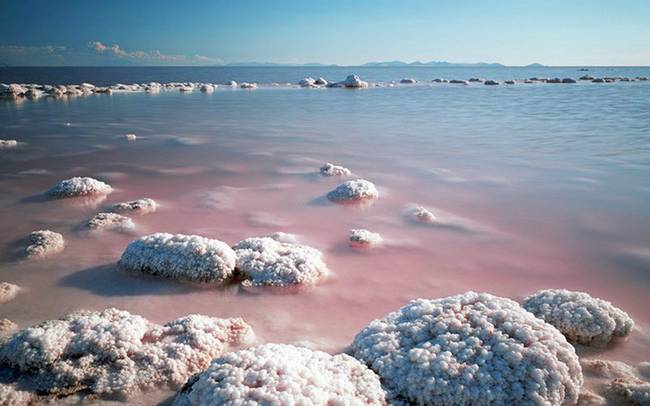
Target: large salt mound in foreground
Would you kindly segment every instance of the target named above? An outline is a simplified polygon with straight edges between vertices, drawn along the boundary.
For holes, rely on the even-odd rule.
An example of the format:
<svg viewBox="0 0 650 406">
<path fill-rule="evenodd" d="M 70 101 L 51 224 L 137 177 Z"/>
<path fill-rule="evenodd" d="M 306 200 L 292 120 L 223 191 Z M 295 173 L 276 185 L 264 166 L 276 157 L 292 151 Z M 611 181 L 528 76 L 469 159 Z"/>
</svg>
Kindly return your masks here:
<svg viewBox="0 0 650 406">
<path fill-rule="evenodd" d="M 634 325 L 633 320 L 624 312 L 605 300 L 594 298 L 584 292 L 576 292 L 560 289 L 550 289 L 540 291 L 526 298 L 523 304 L 525 309 L 554 326 L 564 334 L 569 340 L 586 345 L 605 345 L 615 336 L 625 336 L 630 333 Z"/>
<path fill-rule="evenodd" d="M 338 202 L 355 201 L 370 199 L 378 199 L 379 194 L 374 184 L 364 179 L 357 179 L 344 182 L 328 193 L 327 196 L 330 200 Z"/>
<path fill-rule="evenodd" d="M 31 258 L 41 258 L 61 252 L 65 247 L 65 240 L 61 234 L 48 230 L 40 230 L 31 232 L 28 238 L 29 244 L 25 249 L 25 254 Z"/>
<path fill-rule="evenodd" d="M 514 301 L 483 293 L 468 292 L 460 295 L 435 300 L 415 299 L 399 310 L 371 323 L 356 336 L 350 350 L 352 355 L 364 362 L 379 375 L 392 400 L 413 404 L 442 405 L 478 404 L 515 405 L 541 404 L 550 405 L 575 404 L 583 382 L 580 365 L 575 351 L 558 330 L 524 310 Z"/>
<path fill-rule="evenodd" d="M 46 192 L 47 195 L 60 198 L 71 197 L 94 195 L 105 195 L 112 192 L 112 187 L 105 183 L 90 177 L 74 177 L 62 181 Z"/>
<path fill-rule="evenodd" d="M 263 237 L 259 238 L 249 238 L 239 242 L 233 248 L 237 256 L 237 268 L 245 280 L 241 283 L 247 287 L 272 286 L 279 287 L 300 286 L 309 286 L 314 285 L 329 274 L 329 270 L 323 261 L 321 252 L 313 248 L 300 244 L 281 242 L 271 237 Z"/>
<path fill-rule="evenodd" d="M 267 344 L 260 346 L 227 354 L 215 360 L 206 371 L 191 378 L 173 402 L 172 406 L 203 406 L 229 404 L 238 405 L 352 405 L 357 406 L 386 404 L 385 397 L 379 379 L 372 371 L 355 359 L 345 354 L 332 356 L 324 352 L 284 344 Z"/>
<path fill-rule="evenodd" d="M 0 366 L 11 368 L 20 373 L 18 377 L 21 387 L 32 387 L 40 394 L 60 396 L 80 391 L 89 391 L 95 394 L 111 394 L 126 395 L 136 389 L 165 384 L 176 386 L 183 384 L 191 375 L 207 367 L 212 359 L 223 354 L 229 347 L 247 343 L 253 339 L 252 328 L 241 319 L 220 319 L 197 315 L 190 315 L 162 325 L 152 324 L 142 317 L 112 308 L 101 312 L 83 311 L 72 313 L 58 320 L 51 320 L 36 326 L 19 331 L 0 345 Z"/>
<path fill-rule="evenodd" d="M 201 236 L 163 233 L 157 233 L 142 237 L 130 243 L 124 252 L 119 262 L 120 266 L 130 272 L 144 273 L 193 282 L 221 283 L 229 279 L 233 274 L 237 259 L 235 252 L 225 243 L 215 239 L 209 239 Z"/>
</svg>

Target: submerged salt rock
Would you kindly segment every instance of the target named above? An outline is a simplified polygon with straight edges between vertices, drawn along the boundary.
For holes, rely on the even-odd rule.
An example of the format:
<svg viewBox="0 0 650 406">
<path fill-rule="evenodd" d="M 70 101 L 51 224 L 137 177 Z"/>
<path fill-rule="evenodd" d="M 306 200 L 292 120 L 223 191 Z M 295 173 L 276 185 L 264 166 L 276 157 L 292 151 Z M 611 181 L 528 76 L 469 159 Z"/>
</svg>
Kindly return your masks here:
<svg viewBox="0 0 650 406">
<path fill-rule="evenodd" d="M 328 84 L 328 87 L 333 87 L 354 88 L 368 88 L 368 83 L 362 80 L 356 75 L 348 75 L 346 79 L 342 81 Z"/>
<path fill-rule="evenodd" d="M 328 81 L 325 79 L 321 77 L 319 77 L 319 78 L 315 80 L 314 84 L 321 86 L 326 86 L 328 85 Z"/>
<path fill-rule="evenodd" d="M 413 300 L 401 309 L 371 323 L 356 336 L 350 350 L 352 355 L 364 362 L 379 375 L 391 399 L 405 403 L 434 405 L 487 404 L 503 405 L 518 404 L 543 404 L 554 405 L 575 404 L 584 379 L 575 351 L 558 330 L 524 310 L 515 301 L 483 293 L 468 292 L 460 295 L 435 300 L 421 299 Z"/>
<path fill-rule="evenodd" d="M 299 86 L 304 87 L 312 87 L 316 85 L 316 80 L 310 77 L 305 77 L 307 78 L 304 78 L 298 82 Z"/>
<path fill-rule="evenodd" d="M 402 84 L 413 84 L 417 83 L 417 80 L 410 78 L 403 78 L 405 79 L 401 79 L 400 82 Z"/>
<path fill-rule="evenodd" d="M 321 252 L 311 247 L 299 244 L 283 242 L 267 237 L 249 238 L 239 242 L 233 248 L 237 256 L 237 268 L 245 280 L 241 283 L 246 287 L 253 287 L 272 286 L 279 287 L 302 286 L 311 286 L 328 276 L 329 270 L 323 261 Z"/>
<path fill-rule="evenodd" d="M 1 319 L 0 320 L 0 335 L 6 334 L 15 330 L 18 328 L 17 324 L 8 319 L 4 318 L 3 318 Z M 1 397 L 0 397 L 1 400 L 3 398 Z"/>
<path fill-rule="evenodd" d="M 191 378 L 174 400 L 172 406 L 203 406 L 227 404 L 252 405 L 386 405 L 385 396 L 378 378 L 372 371 L 355 359 L 345 354 L 333 355 L 287 344 L 267 344 L 240 351 L 226 354 L 214 360 L 209 368 L 197 376 Z"/>
<path fill-rule="evenodd" d="M 135 230 L 135 225 L 131 218 L 115 213 L 102 212 L 95 215 L 86 223 L 88 229 L 96 231 L 106 231 L 129 232 Z"/>
<path fill-rule="evenodd" d="M 14 299 L 17 295 L 20 289 L 17 285 L 6 282 L 0 282 L 0 303 L 5 303 L 10 301 Z"/>
<path fill-rule="evenodd" d="M 344 182 L 328 193 L 327 196 L 330 200 L 337 201 L 355 201 L 367 199 L 376 199 L 379 197 L 379 193 L 374 184 L 364 179 L 357 179 Z"/>
<path fill-rule="evenodd" d="M 128 213 L 147 214 L 156 212 L 157 208 L 157 203 L 153 199 L 147 198 L 138 199 L 130 201 L 122 202 L 114 204 L 111 208 L 112 211 L 120 213 Z"/>
<path fill-rule="evenodd" d="M 54 197 L 62 198 L 93 195 L 103 195 L 110 194 L 113 190 L 111 186 L 105 183 L 90 177 L 75 177 L 61 181 L 45 193 L 48 195 Z"/>
<path fill-rule="evenodd" d="M 200 86 L 200 91 L 206 93 L 211 93 L 215 90 L 213 85 L 209 84 L 204 84 Z"/>
<path fill-rule="evenodd" d="M 436 216 L 429 210 L 423 206 L 417 205 L 408 205 L 404 210 L 405 216 L 414 221 L 429 224 L 434 224 L 437 220 Z"/>
<path fill-rule="evenodd" d="M 135 134 L 129 133 L 131 134 L 126 134 L 125 137 L 127 141 L 133 141 L 137 140 L 137 135 Z"/>
<path fill-rule="evenodd" d="M 235 252 L 224 242 L 195 235 L 157 233 L 142 237 L 130 243 L 124 252 L 119 262 L 120 266 L 130 272 L 145 273 L 175 279 L 195 282 L 218 283 L 224 282 L 232 277 L 237 260 Z"/>
<path fill-rule="evenodd" d="M 213 358 L 221 355 L 230 347 L 248 343 L 253 337 L 252 328 L 241 319 L 221 319 L 198 315 L 190 315 L 162 325 L 153 324 L 140 316 L 116 309 L 112 308 L 102 311 L 80 311 L 72 313 L 58 320 L 53 320 L 19 331 L 0 345 L 0 365 L 13 369 L 21 374 L 20 379 L 32 378 L 32 383 L 41 394 L 64 395 L 83 390 L 95 394 L 117 394 L 126 395 L 139 388 L 165 384 L 177 386 L 185 382 L 190 376 L 206 367 Z"/>
<path fill-rule="evenodd" d="M 493 80 L 487 80 L 483 83 L 486 85 L 499 85 L 500 83 L 500 82 Z"/>
<path fill-rule="evenodd" d="M 375 233 L 365 229 L 354 229 L 350 231 L 349 238 L 349 244 L 354 248 L 371 248 L 381 244 L 384 241 L 379 233 Z"/>
<path fill-rule="evenodd" d="M 638 406 L 645 406 L 650 405 L 650 383 L 636 378 L 615 378 L 609 385 L 607 389 L 607 397 L 614 400 L 619 404 Z"/>
<path fill-rule="evenodd" d="M 256 83 L 252 83 L 244 82 L 240 84 L 240 88 L 243 89 L 257 89 L 258 85 Z"/>
<path fill-rule="evenodd" d="M 280 232 L 275 232 L 267 236 L 268 237 L 280 242 L 287 243 L 298 244 L 300 239 L 299 239 L 298 235 L 290 233 Z"/>
<path fill-rule="evenodd" d="M 338 166 L 328 162 L 320 168 L 320 173 L 325 176 L 347 176 L 351 175 L 351 171 L 349 169 L 342 166 Z"/>
<path fill-rule="evenodd" d="M 611 379 L 615 378 L 630 377 L 635 375 L 635 371 L 633 367 L 621 361 L 616 361 L 596 359 L 583 359 L 581 362 L 582 369 L 584 373 L 588 373 L 596 376 L 600 378 L 607 378 Z"/>
<path fill-rule="evenodd" d="M 584 390 L 580 393 L 578 401 L 576 406 L 606 406 L 607 402 L 605 398 L 595 393 L 588 390 Z"/>
<path fill-rule="evenodd" d="M 538 292 L 526 298 L 523 304 L 525 309 L 554 326 L 560 331 L 571 341 L 586 345 L 604 345 L 611 341 L 614 336 L 627 336 L 632 330 L 634 323 L 627 313 L 617 308 L 607 301 L 591 297 L 588 293 L 570 291 L 562 289 L 547 289 Z"/>
<path fill-rule="evenodd" d="M 44 257 L 61 252 L 65 247 L 65 240 L 61 234 L 48 230 L 40 230 L 31 232 L 28 238 L 29 245 L 25 249 L 26 255 L 31 258 Z"/>
<path fill-rule="evenodd" d="M 0 139 L 0 149 L 3 148 L 7 148 L 16 147 L 17 145 L 17 141 L 15 140 L 8 140 Z"/>
</svg>

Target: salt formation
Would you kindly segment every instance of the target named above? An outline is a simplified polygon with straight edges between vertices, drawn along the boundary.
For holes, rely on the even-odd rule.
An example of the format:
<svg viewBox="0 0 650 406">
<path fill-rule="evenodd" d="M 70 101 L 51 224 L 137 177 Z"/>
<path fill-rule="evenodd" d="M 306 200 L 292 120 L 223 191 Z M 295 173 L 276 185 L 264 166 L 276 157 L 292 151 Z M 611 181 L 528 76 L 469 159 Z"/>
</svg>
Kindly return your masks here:
<svg viewBox="0 0 650 406">
<path fill-rule="evenodd" d="M 650 382 L 646 382 L 635 378 L 615 378 L 609 385 L 607 390 L 608 396 L 617 400 L 619 404 L 633 405 L 637 405 L 641 406 L 650 405 Z"/>
<path fill-rule="evenodd" d="M 221 283 L 231 278 L 233 274 L 237 260 L 235 252 L 225 243 L 215 239 L 209 239 L 201 236 L 163 233 L 156 233 L 139 238 L 128 245 L 119 261 L 120 266 L 130 272 L 150 274 L 175 279 L 196 282 Z"/>
<path fill-rule="evenodd" d="M 200 86 L 200 91 L 206 93 L 210 93 L 214 92 L 215 89 L 213 85 L 208 84 L 204 84 Z"/>
<path fill-rule="evenodd" d="M 8 319 L 5 318 L 1 318 L 3 319 L 0 319 L 0 335 L 5 334 L 12 331 L 17 329 L 18 326 L 15 323 Z M 1 396 L 0 399 L 2 399 Z"/>
<path fill-rule="evenodd" d="M 580 394 L 578 399 L 577 406 L 604 406 L 608 403 L 605 398 L 593 392 L 587 390 L 583 390 Z"/>
<path fill-rule="evenodd" d="M 375 233 L 365 229 L 354 229 L 350 231 L 349 238 L 349 244 L 354 248 L 371 248 L 381 244 L 384 241 L 379 233 Z"/>
<path fill-rule="evenodd" d="M 17 285 L 6 282 L 0 282 L 0 303 L 5 303 L 10 301 L 14 299 L 17 295 L 20 289 Z"/>
<path fill-rule="evenodd" d="M 105 195 L 112 192 L 112 187 L 105 183 L 90 177 L 73 177 L 73 178 L 61 181 L 45 193 L 48 195 L 54 197 L 62 198 L 93 195 Z"/>
<path fill-rule="evenodd" d="M 128 213 L 128 212 L 140 214 L 147 214 L 155 212 L 157 209 L 157 203 L 152 199 L 148 198 L 139 199 L 130 201 L 122 202 L 114 204 L 111 208 L 112 211 L 120 213 Z"/>
<path fill-rule="evenodd" d="M 437 220 L 435 216 L 431 211 L 424 207 L 419 205 L 408 205 L 404 211 L 404 213 L 408 218 L 418 222 L 426 223 L 431 224 L 436 222 Z"/>
<path fill-rule="evenodd" d="M 0 139 L 0 149 L 3 148 L 7 148 L 16 147 L 17 145 L 17 141 L 15 140 L 8 140 Z"/>
<path fill-rule="evenodd" d="M 406 79 L 401 79 L 400 82 L 402 84 L 413 84 L 417 83 L 417 80 L 410 78 L 404 78 Z"/>
<path fill-rule="evenodd" d="M 202 406 L 226 404 L 252 405 L 386 405 L 385 396 L 378 378 L 372 371 L 355 359 L 345 354 L 331 355 L 324 352 L 283 344 L 267 344 L 236 352 L 228 353 L 214 360 L 208 369 L 190 379 L 174 400 L 171 406 Z"/>
<path fill-rule="evenodd" d="M 121 232 L 129 232 L 135 230 L 135 225 L 131 218 L 119 214 L 102 212 L 95 215 L 86 223 L 87 229 L 98 231 L 105 231 L 105 230 Z"/>
<path fill-rule="evenodd" d="M 252 83 L 244 82 L 240 84 L 240 88 L 243 89 L 257 89 L 258 85 L 256 83 Z"/>
<path fill-rule="evenodd" d="M 100 312 L 84 310 L 19 331 L 0 345 L 0 365 L 13 369 L 20 374 L 19 380 L 29 380 L 38 393 L 56 396 L 66 395 L 81 391 L 88 391 L 96 395 L 113 394 L 126 395 L 140 388 L 166 384 L 174 386 L 180 385 L 193 374 L 207 367 L 212 359 L 221 355 L 231 347 L 247 343 L 253 339 L 253 330 L 241 319 L 221 319 L 198 315 L 190 315 L 162 325 L 151 323 L 143 317 L 112 308 Z"/>
<path fill-rule="evenodd" d="M 137 135 L 135 134 L 126 134 L 125 137 L 127 141 L 135 141 L 137 139 Z"/>
<path fill-rule="evenodd" d="M 29 392 L 17 389 L 14 385 L 0 383 L 0 406 L 25 406 L 32 405 L 35 400 L 36 396 Z"/>
<path fill-rule="evenodd" d="M 499 85 L 500 83 L 498 81 L 492 80 L 487 80 L 483 83 L 486 85 Z"/>
<path fill-rule="evenodd" d="M 272 286 L 276 287 L 311 286 L 328 276 L 329 271 L 322 258 L 322 253 L 314 248 L 299 244 L 283 242 L 267 237 L 249 238 L 239 242 L 233 248 L 237 256 L 237 268 L 244 279 L 242 285 L 246 287 L 253 287 Z"/>
<path fill-rule="evenodd" d="M 623 362 L 597 359 L 590 359 L 586 360 L 584 358 L 581 362 L 583 372 L 592 374 L 602 378 L 618 378 L 634 376 L 635 372 L 633 367 Z"/>
<path fill-rule="evenodd" d="M 351 175 L 351 171 L 347 168 L 340 166 L 334 165 L 328 162 L 320 168 L 320 173 L 325 176 L 347 176 Z"/>
<path fill-rule="evenodd" d="M 31 232 L 28 238 L 29 245 L 25 249 L 25 254 L 31 258 L 41 258 L 61 252 L 65 247 L 65 240 L 61 234 L 48 230 L 40 230 Z"/>
<path fill-rule="evenodd" d="M 355 201 L 367 199 L 376 199 L 380 196 L 374 184 L 366 180 L 358 179 L 344 182 L 328 193 L 327 196 L 330 200 L 343 202 L 348 201 Z"/>
<path fill-rule="evenodd" d="M 469 85 L 470 83 L 469 81 L 465 80 L 452 80 L 448 83 L 454 84 L 458 84 Z"/>
<path fill-rule="evenodd" d="M 365 363 L 379 375 L 392 400 L 409 404 L 448 405 L 471 404 L 542 404 L 554 405 L 575 404 L 584 380 L 576 352 L 558 330 L 524 310 L 514 301 L 483 293 L 468 292 L 460 295 L 435 300 L 415 299 L 399 310 L 372 322 L 356 336 L 350 350 L 352 355 Z"/>
<path fill-rule="evenodd" d="M 615 336 L 625 336 L 630 333 L 634 325 L 633 320 L 623 311 L 615 307 L 611 303 L 604 300 L 591 297 L 588 293 L 570 291 L 561 289 L 549 289 L 540 291 L 526 298 L 523 304 L 525 309 L 554 326 L 560 331 L 571 341 L 586 345 L 605 345 Z"/>
<path fill-rule="evenodd" d="M 299 243 L 299 239 L 298 235 L 290 233 L 280 232 L 275 232 L 267 236 L 268 237 L 280 242 L 297 244 Z"/>
<path fill-rule="evenodd" d="M 350 75 L 344 80 L 339 82 L 331 83 L 327 85 L 328 87 L 343 88 L 368 88 L 368 83 L 362 80 L 356 75 Z"/>
</svg>

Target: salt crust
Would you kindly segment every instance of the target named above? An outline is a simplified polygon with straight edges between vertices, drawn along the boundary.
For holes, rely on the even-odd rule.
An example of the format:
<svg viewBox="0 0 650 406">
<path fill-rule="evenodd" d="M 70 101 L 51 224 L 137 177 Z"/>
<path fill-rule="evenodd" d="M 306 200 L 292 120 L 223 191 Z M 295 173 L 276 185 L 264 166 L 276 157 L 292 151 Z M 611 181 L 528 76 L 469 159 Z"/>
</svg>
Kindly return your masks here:
<svg viewBox="0 0 650 406">
<path fill-rule="evenodd" d="M 15 323 L 10 320 L 6 318 L 2 318 L 1 320 L 0 318 L 0 334 L 5 334 L 14 330 L 18 327 Z"/>
<path fill-rule="evenodd" d="M 635 378 L 615 378 L 609 385 L 607 389 L 608 398 L 616 400 L 618 404 L 621 404 L 637 406 L 645 406 L 650 405 L 650 382 L 646 382 Z"/>
<path fill-rule="evenodd" d="M 210 367 L 202 373 L 192 377 L 174 400 L 172 406 L 244 405 L 349 405 L 353 406 L 376 405 L 386 405 L 385 396 L 378 377 L 369 369 L 355 359 L 345 354 L 331 355 L 324 352 L 283 344 L 267 344 L 236 352 L 228 353 L 213 361 Z"/>
<path fill-rule="evenodd" d="M 112 192 L 112 187 L 105 183 L 90 177 L 73 177 L 73 178 L 61 181 L 45 193 L 50 196 L 61 198 L 92 195 L 105 195 Z"/>
<path fill-rule="evenodd" d="M 0 149 L 3 148 L 17 147 L 17 141 L 15 140 L 8 140 L 0 139 Z"/>
<path fill-rule="evenodd" d="M 111 207 L 111 211 L 119 213 L 124 213 L 131 212 L 139 214 L 147 214 L 152 213 L 156 211 L 158 206 L 156 202 L 153 199 L 147 198 L 140 199 L 129 201 L 117 203 Z"/>
<path fill-rule="evenodd" d="M 379 197 L 379 193 L 374 184 L 364 179 L 357 179 L 344 182 L 328 193 L 327 196 L 330 200 L 342 202 L 349 201 L 354 201 L 370 199 L 376 199 Z"/>
<path fill-rule="evenodd" d="M 36 396 L 30 392 L 19 390 L 15 386 L 10 384 L 0 383 L 0 406 L 26 406 L 34 403 Z"/>
<path fill-rule="evenodd" d="M 25 254 L 30 258 L 41 258 L 55 254 L 56 254 L 64 250 L 65 246 L 65 240 L 61 234 L 48 230 L 38 230 L 30 233 L 28 240 L 29 244 L 25 249 Z"/>
<path fill-rule="evenodd" d="M 327 162 L 320 169 L 320 173 L 325 176 L 343 176 L 343 177 L 351 175 L 351 171 L 349 169 L 342 166 L 338 166 Z"/>
<path fill-rule="evenodd" d="M 20 290 L 19 286 L 6 282 L 0 282 L 0 303 L 5 303 L 10 301 L 14 299 L 17 295 Z"/>
<path fill-rule="evenodd" d="M 131 218 L 115 213 L 109 213 L 103 212 L 95 215 L 88 221 L 86 225 L 88 229 L 96 231 L 104 231 L 131 232 L 136 228 Z"/>
<path fill-rule="evenodd" d="M 379 233 L 375 233 L 365 229 L 351 229 L 349 236 L 349 243 L 352 247 L 357 248 L 371 248 L 381 244 L 384 241 Z"/>
</svg>

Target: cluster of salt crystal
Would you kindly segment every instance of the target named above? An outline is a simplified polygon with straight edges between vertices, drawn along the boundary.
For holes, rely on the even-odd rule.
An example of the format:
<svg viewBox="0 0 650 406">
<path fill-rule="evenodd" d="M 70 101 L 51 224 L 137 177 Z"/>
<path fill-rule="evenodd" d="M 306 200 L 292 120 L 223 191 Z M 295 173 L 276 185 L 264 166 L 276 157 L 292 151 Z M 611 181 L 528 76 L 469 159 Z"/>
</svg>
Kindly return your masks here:
<svg viewBox="0 0 650 406">
<path fill-rule="evenodd" d="M 0 320 L 0 335 L 6 334 L 13 331 L 17 329 L 17 324 L 8 319 L 4 318 L 3 318 L 1 319 Z M 1 400 L 3 398 L 1 397 L 0 397 Z"/>
<path fill-rule="evenodd" d="M 137 136 L 136 134 L 128 133 L 130 134 L 126 134 L 125 137 L 127 141 L 133 141 L 137 140 Z"/>
<path fill-rule="evenodd" d="M 610 399 L 614 399 L 619 404 L 639 406 L 650 405 L 650 382 L 643 381 L 635 378 L 615 378 L 609 385 L 607 389 L 607 394 Z"/>
<path fill-rule="evenodd" d="M 591 297 L 588 293 L 570 291 L 562 289 L 546 289 L 527 297 L 524 301 L 523 307 L 533 314 L 554 326 L 571 341 L 587 345 L 605 345 L 615 336 L 627 336 L 635 324 L 628 314 L 604 300 Z"/>
<path fill-rule="evenodd" d="M 35 395 L 29 392 L 18 389 L 15 385 L 0 383 L 0 405 L 5 406 L 28 406 L 33 404 L 36 399 Z"/>
<path fill-rule="evenodd" d="M 320 173 L 325 176 L 343 176 L 343 177 L 351 175 L 351 171 L 349 169 L 342 166 L 335 165 L 327 162 L 320 168 Z"/>
<path fill-rule="evenodd" d="M 0 282 L 0 303 L 5 303 L 10 301 L 14 299 L 17 295 L 20 289 L 17 285 L 6 282 Z"/>
<path fill-rule="evenodd" d="M 348 75 L 345 80 L 338 82 L 328 84 L 327 87 L 355 88 L 368 88 L 368 83 L 362 80 L 356 75 Z"/>
<path fill-rule="evenodd" d="M 15 140 L 8 140 L 0 139 L 0 149 L 3 148 L 7 148 L 16 147 L 17 145 L 17 141 Z"/>
<path fill-rule="evenodd" d="M 46 192 L 47 195 L 60 198 L 95 195 L 103 195 L 110 194 L 113 190 L 111 186 L 99 180 L 89 177 L 75 177 L 61 181 L 52 188 Z"/>
<path fill-rule="evenodd" d="M 162 325 L 153 324 L 140 316 L 111 308 L 100 312 L 92 311 L 81 311 L 72 313 L 58 320 L 51 320 L 18 332 L 0 344 L 0 366 L 12 369 L 20 373 L 18 380 L 29 380 L 39 393 L 55 396 L 71 394 L 82 390 L 96 395 L 113 394 L 125 395 L 140 388 L 166 384 L 173 386 L 180 386 L 193 374 L 207 367 L 212 359 L 219 356 L 232 347 L 251 343 L 254 336 L 252 328 L 241 319 L 221 319 L 198 315 L 190 315 Z"/>
<path fill-rule="evenodd" d="M 119 261 L 120 266 L 130 272 L 143 273 L 162 276 L 168 278 L 195 282 L 218 283 L 224 282 L 232 277 L 237 260 L 235 252 L 226 244 L 218 240 L 192 235 L 157 233 L 139 238 L 128 245 Z"/>
<path fill-rule="evenodd" d="M 307 77 L 301 80 L 298 83 L 301 87 L 318 88 L 324 87 L 328 85 L 328 81 L 323 78 L 314 79 L 310 77 Z"/>
<path fill-rule="evenodd" d="M 116 213 L 102 212 L 97 214 L 87 221 L 86 226 L 88 229 L 96 231 L 108 231 L 127 232 L 131 232 L 135 229 L 135 225 L 131 218 Z"/>
<path fill-rule="evenodd" d="M 26 255 L 31 258 L 41 258 L 61 252 L 65 247 L 65 240 L 61 234 L 48 230 L 38 230 L 30 233 L 28 240 L 29 244 L 25 249 Z"/>
<path fill-rule="evenodd" d="M 226 404 L 251 405 L 350 405 L 356 406 L 369 405 L 386 405 L 385 395 L 378 377 L 372 371 L 355 359 L 345 354 L 331 355 L 324 352 L 283 344 L 267 344 L 240 351 L 228 353 L 214 360 L 208 369 L 198 375 L 191 378 L 173 401 L 172 406 L 204 406 Z"/>
<path fill-rule="evenodd" d="M 111 211 L 122 213 L 128 213 L 147 214 L 155 212 L 157 209 L 157 203 L 153 199 L 147 198 L 140 199 L 129 201 L 116 203 L 111 207 Z"/>
<path fill-rule="evenodd" d="M 592 374 L 599 378 L 611 379 L 605 387 L 605 395 L 609 400 L 615 404 L 620 404 L 641 405 L 650 404 L 650 383 L 642 380 L 636 374 L 635 368 L 623 362 L 607 360 L 594 359 L 581 361 L 583 372 Z M 582 404 L 586 405 L 599 404 L 606 404 L 605 399 L 599 396 L 600 403 L 588 403 L 586 398 Z M 638 367 L 639 372 L 643 373 L 643 362 Z M 583 394 L 581 394 L 581 402 L 583 399 Z"/>
<path fill-rule="evenodd" d="M 321 252 L 313 248 L 304 245 L 283 242 L 267 237 L 249 238 L 239 242 L 233 248 L 237 256 L 237 268 L 244 279 L 242 286 L 249 287 L 273 286 L 277 287 L 311 286 L 328 276 L 329 270 L 323 261 Z"/>
<path fill-rule="evenodd" d="M 373 183 L 363 179 L 357 179 L 344 182 L 328 193 L 327 196 L 330 200 L 343 202 L 348 201 L 354 201 L 372 199 L 377 199 L 379 195 L 378 191 Z"/>
<path fill-rule="evenodd" d="M 349 243 L 352 247 L 357 248 L 371 248 L 381 244 L 384 241 L 379 233 L 375 233 L 365 229 L 354 229 L 350 231 L 349 238 Z"/>
<path fill-rule="evenodd" d="M 575 404 L 584 380 L 576 352 L 558 330 L 528 312 L 511 300 L 486 294 L 468 292 L 460 295 L 435 300 L 415 299 L 399 310 L 372 322 L 355 337 L 350 349 L 352 355 L 365 363 L 379 375 L 385 388 L 392 399 L 412 404 L 450 405 L 455 404 Z"/>
<path fill-rule="evenodd" d="M 402 84 L 416 84 L 417 82 L 417 80 L 410 78 L 404 78 L 406 79 L 401 79 L 400 82 Z"/>
<path fill-rule="evenodd" d="M 429 210 L 423 206 L 417 205 L 408 205 L 404 210 L 404 215 L 408 218 L 414 221 L 424 223 L 431 224 L 436 222 L 437 220 L 436 216 Z"/>
</svg>

